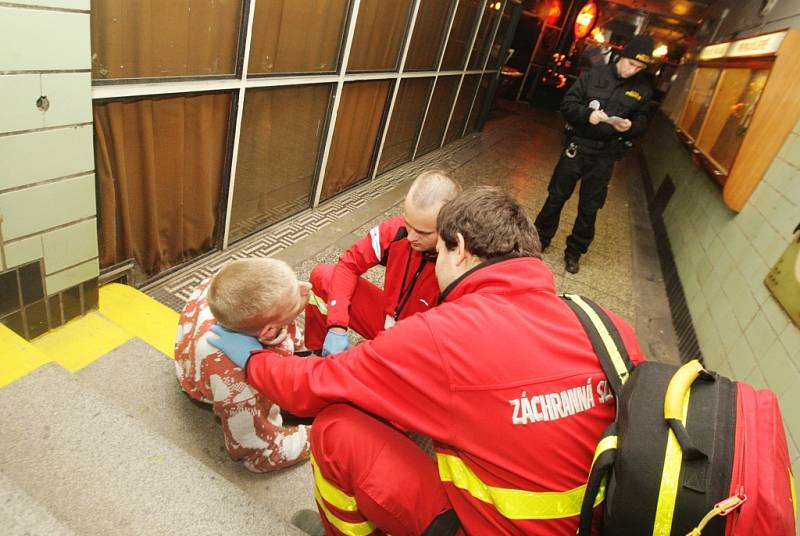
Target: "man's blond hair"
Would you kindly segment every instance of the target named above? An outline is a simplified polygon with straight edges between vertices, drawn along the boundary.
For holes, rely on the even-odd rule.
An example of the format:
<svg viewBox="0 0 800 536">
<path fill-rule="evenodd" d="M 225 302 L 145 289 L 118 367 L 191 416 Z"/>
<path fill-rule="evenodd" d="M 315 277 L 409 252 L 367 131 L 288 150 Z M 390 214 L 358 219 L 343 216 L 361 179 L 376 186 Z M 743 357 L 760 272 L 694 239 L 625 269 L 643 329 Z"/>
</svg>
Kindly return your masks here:
<svg viewBox="0 0 800 536">
<path fill-rule="evenodd" d="M 413 206 L 419 209 L 424 210 L 434 207 L 439 207 L 456 196 L 460 192 L 460 187 L 445 171 L 439 170 L 431 170 L 422 173 L 414 180 L 409 189 L 407 196 Z"/>
<path fill-rule="evenodd" d="M 210 309 L 216 320 L 226 328 L 236 331 L 259 330 L 271 319 L 281 314 L 281 307 L 290 302 L 298 284 L 296 274 L 285 262 L 271 258 L 252 258 L 231 261 L 223 266 L 213 279 L 208 292 L 207 298 Z"/>
</svg>

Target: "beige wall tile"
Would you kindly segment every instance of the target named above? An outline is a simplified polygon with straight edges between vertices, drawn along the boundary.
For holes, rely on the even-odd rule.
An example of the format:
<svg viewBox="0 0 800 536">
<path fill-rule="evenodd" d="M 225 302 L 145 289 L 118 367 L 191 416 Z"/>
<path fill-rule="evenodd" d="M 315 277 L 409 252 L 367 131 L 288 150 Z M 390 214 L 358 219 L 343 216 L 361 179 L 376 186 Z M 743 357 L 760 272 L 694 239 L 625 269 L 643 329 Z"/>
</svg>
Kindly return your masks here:
<svg viewBox="0 0 800 536">
<path fill-rule="evenodd" d="M 96 219 L 92 218 L 72 225 L 47 232 L 42 235 L 42 242 L 44 250 L 45 266 L 45 273 L 50 274 L 89 259 L 96 258 L 98 254 Z"/>
<path fill-rule="evenodd" d="M 721 371 L 734 379 L 752 382 L 757 387 L 769 387 L 778 394 L 792 454 L 795 476 L 800 473 L 800 328 L 789 321 L 763 283 L 765 275 L 786 246 L 800 209 L 800 123 L 799 121 L 749 201 L 737 216 L 725 215 L 719 193 L 706 187 L 713 185 L 691 162 L 690 158 L 671 133 L 672 125 L 661 122 L 660 137 L 652 132 L 642 141 L 649 163 L 658 165 L 650 170 L 654 178 L 669 173 L 675 182 L 676 191 L 665 212 L 665 219 L 677 266 L 686 266 L 686 257 L 693 259 L 691 271 L 705 294 L 694 294 L 689 302 L 700 347 L 714 349 L 717 336 L 724 339 L 726 359 L 719 365 Z M 705 293 L 706 274 L 715 272 L 709 266 L 720 264 L 710 251 L 714 241 L 710 230 L 716 231 L 730 258 L 730 266 L 738 275 L 729 270 L 721 282 L 724 294 Z M 737 321 L 729 324 L 713 323 L 709 311 L 718 311 L 716 301 L 726 297 Z M 675 232 L 687 221 L 692 225 L 693 235 L 672 242 Z M 682 282 L 689 277 L 682 268 L 680 274 Z M 698 258 L 697 247 L 703 250 L 703 258 Z M 652 152 L 659 160 L 649 158 Z M 726 344 L 732 336 L 735 343 Z"/>
<path fill-rule="evenodd" d="M 43 250 L 41 236 L 35 236 L 29 238 L 8 243 L 4 245 L 6 262 L 6 268 L 12 268 L 43 257 Z"/>
<path fill-rule="evenodd" d="M 3 218 L 3 236 L 5 240 L 11 240 L 15 238 L 33 234 L 67 223 L 95 215 L 95 181 L 94 174 L 87 175 L 0 194 L 0 214 Z"/>
<path fill-rule="evenodd" d="M 94 168 L 93 139 L 92 125 L 79 126 L 0 137 L 0 160 L 3 164 L 0 170 L 0 189 L 12 188 L 46 180 L 84 172 L 91 172 Z"/>
<path fill-rule="evenodd" d="M 91 69 L 90 35 L 90 17 L 88 13 L 81 13 L 30 9 L 0 6 L 0 18 L 3 22 L 3 29 L 0 33 L 0 71 L 26 71 Z"/>
<path fill-rule="evenodd" d="M 48 97 L 50 105 L 48 111 L 44 114 L 45 126 L 52 127 L 92 121 L 91 78 L 91 73 L 42 74 L 42 94 Z"/>
<path fill-rule="evenodd" d="M 45 277 L 47 294 L 50 295 L 98 276 L 99 274 L 99 266 L 97 258 L 56 273 Z"/>
<path fill-rule="evenodd" d="M 0 122 L 0 133 L 10 132 L 40 128 L 44 126 L 43 113 L 37 109 L 35 104 L 40 94 L 40 74 L 26 74 L 24 75 L 6 75 L 0 77 Z"/>
</svg>

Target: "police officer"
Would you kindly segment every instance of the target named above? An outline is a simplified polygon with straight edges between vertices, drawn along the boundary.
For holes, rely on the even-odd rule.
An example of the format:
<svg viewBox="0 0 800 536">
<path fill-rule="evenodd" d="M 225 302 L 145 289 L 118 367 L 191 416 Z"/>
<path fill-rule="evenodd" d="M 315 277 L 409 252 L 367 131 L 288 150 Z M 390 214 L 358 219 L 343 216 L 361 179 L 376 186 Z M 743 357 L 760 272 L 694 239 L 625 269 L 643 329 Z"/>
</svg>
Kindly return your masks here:
<svg viewBox="0 0 800 536">
<path fill-rule="evenodd" d="M 548 187 L 548 198 L 534 221 L 544 250 L 549 244 L 558 229 L 561 210 L 573 192 L 577 181 L 581 179 L 578 213 L 565 250 L 565 269 L 571 273 L 578 273 L 580 255 L 585 254 L 594 236 L 597 212 L 604 204 L 615 161 L 622 158 L 632 139 L 645 133 L 648 123 L 652 88 L 642 72 L 652 61 L 653 39 L 650 35 L 636 35 L 624 48 L 617 62 L 599 66 L 583 73 L 569 90 L 562 101 L 560 109 L 566 120 L 566 148 L 555 169 Z"/>
</svg>

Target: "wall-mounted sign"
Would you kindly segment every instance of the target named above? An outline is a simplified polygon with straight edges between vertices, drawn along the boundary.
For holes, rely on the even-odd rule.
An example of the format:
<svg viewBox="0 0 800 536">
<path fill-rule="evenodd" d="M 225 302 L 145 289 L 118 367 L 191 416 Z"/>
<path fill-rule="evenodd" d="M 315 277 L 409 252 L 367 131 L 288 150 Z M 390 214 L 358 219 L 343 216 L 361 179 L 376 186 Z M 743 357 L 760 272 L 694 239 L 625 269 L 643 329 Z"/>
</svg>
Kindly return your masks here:
<svg viewBox="0 0 800 536">
<path fill-rule="evenodd" d="M 779 32 L 750 38 L 732 42 L 730 47 L 727 53 L 727 57 L 738 57 L 757 56 L 773 54 L 778 50 L 787 32 Z"/>
<path fill-rule="evenodd" d="M 794 237 L 781 257 L 765 278 L 764 282 L 795 324 L 800 327 L 800 235 Z M 794 233 L 800 232 L 799 224 Z"/>
<path fill-rule="evenodd" d="M 725 43 L 721 43 L 704 47 L 698 57 L 699 60 L 709 60 L 721 58 L 725 57 L 727 52 L 730 47 L 731 43 L 727 42 Z"/>
<path fill-rule="evenodd" d="M 724 58 L 759 56 L 775 54 L 779 48 L 787 32 L 778 32 L 731 42 L 720 43 L 704 47 L 698 56 L 698 60 L 703 61 Z"/>
</svg>

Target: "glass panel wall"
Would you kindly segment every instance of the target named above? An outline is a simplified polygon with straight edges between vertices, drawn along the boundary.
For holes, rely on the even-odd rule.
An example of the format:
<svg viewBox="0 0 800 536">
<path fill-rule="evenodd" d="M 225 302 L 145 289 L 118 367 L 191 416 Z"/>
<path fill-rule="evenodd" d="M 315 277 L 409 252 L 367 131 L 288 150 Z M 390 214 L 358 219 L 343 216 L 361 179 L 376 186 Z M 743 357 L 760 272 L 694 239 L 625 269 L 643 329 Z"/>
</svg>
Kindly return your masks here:
<svg viewBox="0 0 800 536">
<path fill-rule="evenodd" d="M 445 33 L 454 1 L 450 0 L 421 0 L 418 10 L 414 30 L 409 47 L 405 67 L 405 71 L 432 70 L 436 68 L 438 58 L 444 41 Z"/>
<path fill-rule="evenodd" d="M 307 207 L 310 201 L 332 85 L 328 84 L 254 89 L 246 92 L 231 210 L 230 237 L 234 240 L 278 221 Z"/>
<path fill-rule="evenodd" d="M 479 118 L 485 106 L 487 106 L 486 98 L 489 86 L 491 81 L 490 76 L 484 75 L 481 78 L 477 94 L 472 106 L 467 123 L 467 128 L 464 135 L 471 134 L 477 130 Z"/>
<path fill-rule="evenodd" d="M 418 145 L 416 156 L 418 157 L 438 148 L 441 144 L 444 132 L 459 81 L 459 75 L 439 77 L 437 80 Z"/>
<path fill-rule="evenodd" d="M 91 16 L 92 76 L 94 80 L 157 77 L 172 77 L 229 75 L 235 72 L 240 26 L 242 18 L 242 0 L 232 0 L 213 2 L 198 2 L 190 0 L 140 0 L 136 1 L 116 0 L 92 1 Z"/>
<path fill-rule="evenodd" d="M 411 0 L 393 0 L 389 2 L 382 0 L 362 0 L 360 4 L 359 13 L 348 62 L 348 71 L 389 71 L 396 70 L 399 58 L 400 46 L 405 33 Z"/>
<path fill-rule="evenodd" d="M 460 0 L 458 6 L 449 36 L 442 63 L 441 70 L 459 70 L 463 68 L 466 61 L 466 56 L 477 20 L 479 13 L 482 0 Z"/>
<path fill-rule="evenodd" d="M 373 156 L 390 86 L 390 81 L 371 81 L 369 82 L 356 82 L 345 84 L 342 93 L 321 195 L 321 199 L 327 199 L 368 177 Z"/>
<path fill-rule="evenodd" d="M 503 44 L 514 29 L 511 24 L 513 11 L 516 8 L 514 2 L 508 0 L 505 4 L 500 22 L 492 44 L 486 69 L 499 69 L 507 58 L 499 56 L 500 50 Z"/>
<path fill-rule="evenodd" d="M 103 267 L 134 257 L 143 273 L 152 275 L 214 248 L 220 248 L 308 208 L 362 182 L 439 147 L 452 114 L 446 141 L 457 140 L 465 125 L 473 132 L 486 90 L 496 71 L 482 71 L 499 11 L 488 8 L 481 19 L 482 0 L 361 0 L 355 12 L 351 0 L 214 0 L 135 1 L 93 0 L 91 20 L 97 167 Z M 465 73 L 468 54 L 474 56 L 469 65 L 479 72 Z M 133 186 L 116 180 L 125 175 Z M 406 64 L 400 63 L 407 46 Z M 344 43 L 351 42 L 345 58 Z M 441 71 L 457 71 L 443 77 Z M 455 99 L 461 79 L 464 85 Z"/>
<path fill-rule="evenodd" d="M 248 72 L 249 74 L 335 72 L 343 36 L 343 30 L 348 0 L 304 0 L 300 3 L 296 0 L 257 0 L 255 8 Z"/>
<path fill-rule="evenodd" d="M 766 84 L 769 73 L 768 69 L 729 68 L 724 70 L 718 91 L 698 141 L 698 146 L 709 154 L 722 168 L 724 172 L 728 173 L 749 126 L 759 98 Z"/>
<path fill-rule="evenodd" d="M 713 96 L 714 90 L 722 69 L 710 68 L 700 68 L 696 70 L 695 79 L 692 88 L 689 93 L 688 99 L 680 125 L 682 129 L 686 132 L 695 140 L 698 135 Z"/>
<path fill-rule="evenodd" d="M 415 142 L 423 116 L 433 78 L 412 78 L 401 81 L 394 106 L 382 152 L 378 172 L 382 173 L 411 160 Z"/>
<path fill-rule="evenodd" d="M 487 2 L 485 6 L 476 38 L 473 47 L 469 63 L 469 69 L 482 68 L 489 52 L 489 48 L 491 44 L 497 21 L 500 16 L 500 12 L 495 7 L 495 2 Z"/>
<path fill-rule="evenodd" d="M 451 142 L 461 137 L 463 131 L 468 117 L 469 109 L 472 104 L 481 75 L 468 75 L 464 77 L 456 102 L 448 130 L 445 140 L 446 144 Z"/>
</svg>

